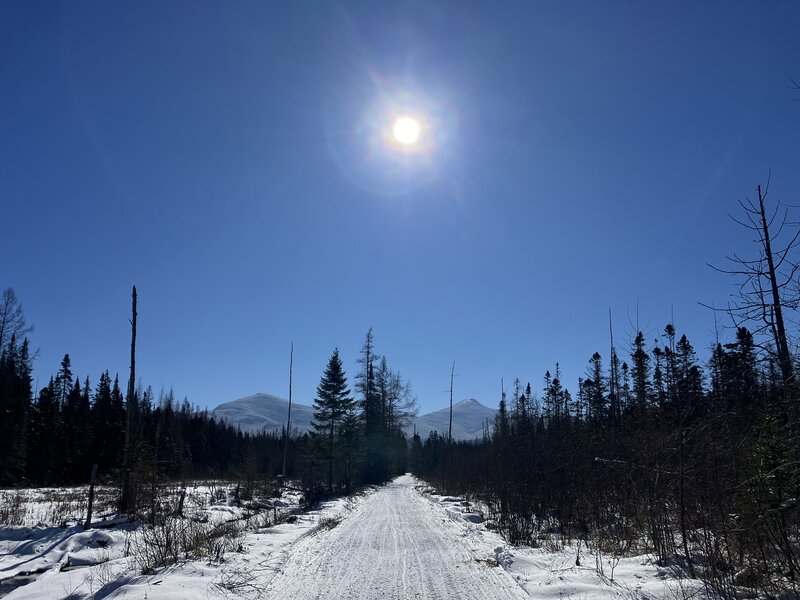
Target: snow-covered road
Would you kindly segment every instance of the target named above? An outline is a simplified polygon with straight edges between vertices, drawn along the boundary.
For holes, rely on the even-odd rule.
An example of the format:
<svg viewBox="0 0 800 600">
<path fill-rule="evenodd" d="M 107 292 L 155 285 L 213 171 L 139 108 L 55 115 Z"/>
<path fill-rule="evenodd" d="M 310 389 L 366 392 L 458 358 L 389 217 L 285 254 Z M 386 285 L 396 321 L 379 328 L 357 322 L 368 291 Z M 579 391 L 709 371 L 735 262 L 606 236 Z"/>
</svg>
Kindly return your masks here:
<svg viewBox="0 0 800 600">
<path fill-rule="evenodd" d="M 372 494 L 337 526 L 299 540 L 289 559 L 269 585 L 267 598 L 296 599 L 326 598 L 369 599 L 420 598 L 439 599 L 450 598 L 503 599 L 528 597 L 508 573 L 475 555 L 440 511 L 414 489 L 415 481 L 411 476 L 403 476 Z"/>
</svg>

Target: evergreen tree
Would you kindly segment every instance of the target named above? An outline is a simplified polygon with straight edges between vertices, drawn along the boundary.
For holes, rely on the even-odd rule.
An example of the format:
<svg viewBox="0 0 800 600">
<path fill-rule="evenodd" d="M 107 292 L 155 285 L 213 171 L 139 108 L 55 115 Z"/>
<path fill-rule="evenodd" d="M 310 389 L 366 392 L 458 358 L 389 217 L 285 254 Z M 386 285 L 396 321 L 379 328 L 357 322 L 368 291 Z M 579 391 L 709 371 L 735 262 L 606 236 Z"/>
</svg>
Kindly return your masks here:
<svg viewBox="0 0 800 600">
<path fill-rule="evenodd" d="M 53 433 L 61 431 L 62 427 L 58 401 L 57 386 L 52 378 L 48 385 L 40 391 L 37 401 L 33 404 L 30 417 L 30 424 L 28 440 L 28 449 L 27 474 L 37 485 L 53 485 L 61 481 L 61 459 L 59 438 Z"/>
<path fill-rule="evenodd" d="M 376 356 L 374 351 L 372 327 L 367 332 L 358 363 L 362 366 L 356 377 L 356 389 L 361 396 L 360 405 L 360 416 L 363 429 L 364 441 L 364 451 L 363 476 L 365 481 L 369 483 L 377 483 L 383 480 L 382 466 L 383 466 L 381 441 L 382 427 L 380 399 L 376 386 L 375 369 Z"/>
<path fill-rule="evenodd" d="M 76 377 L 74 383 L 71 387 L 62 408 L 62 418 L 63 428 L 61 433 L 62 439 L 61 454 L 63 461 L 64 479 L 69 482 L 76 482 L 87 478 L 89 473 L 85 468 L 87 449 L 85 445 L 88 438 L 88 405 L 83 406 L 84 395 L 80 386 L 80 380 Z M 60 388 L 62 384 L 58 383 L 56 388 Z"/>
<path fill-rule="evenodd" d="M 73 375 L 71 369 L 71 362 L 69 354 L 65 354 L 61 362 L 60 368 L 55 378 L 55 384 L 56 400 L 62 409 L 67 403 L 68 397 L 74 386 L 73 381 Z"/>
<path fill-rule="evenodd" d="M 585 384 L 587 391 L 587 400 L 589 415 L 591 419 L 598 423 L 605 423 L 607 415 L 607 402 L 606 395 L 607 387 L 603 371 L 601 355 L 595 352 L 592 356 Z"/>
<path fill-rule="evenodd" d="M 27 338 L 18 347 L 16 334 L 12 333 L 9 343 L 0 352 L 0 486 L 16 482 L 24 476 L 27 447 L 27 437 L 29 417 L 31 410 L 31 369 Z"/>
<path fill-rule="evenodd" d="M 111 470 L 119 468 L 124 437 L 124 408 L 117 380 L 113 388 L 109 374 L 106 370 L 101 376 L 95 392 L 91 414 L 92 426 L 92 455 L 101 473 L 106 473 Z"/>
<path fill-rule="evenodd" d="M 631 355 L 632 363 L 632 391 L 633 395 L 634 411 L 637 417 L 637 421 L 646 426 L 646 411 L 649 404 L 652 391 L 651 389 L 652 385 L 650 379 L 650 358 L 645 348 L 645 340 L 643 332 L 639 331 L 635 338 L 633 351 Z"/>
<path fill-rule="evenodd" d="M 314 400 L 314 409 L 312 425 L 318 436 L 326 438 L 328 470 L 328 480 L 327 485 L 329 494 L 333 494 L 334 446 L 337 438 L 343 436 L 355 409 L 355 402 L 350 396 L 350 391 L 347 386 L 346 376 L 337 347 L 329 360 L 317 389 L 317 394 Z"/>
</svg>

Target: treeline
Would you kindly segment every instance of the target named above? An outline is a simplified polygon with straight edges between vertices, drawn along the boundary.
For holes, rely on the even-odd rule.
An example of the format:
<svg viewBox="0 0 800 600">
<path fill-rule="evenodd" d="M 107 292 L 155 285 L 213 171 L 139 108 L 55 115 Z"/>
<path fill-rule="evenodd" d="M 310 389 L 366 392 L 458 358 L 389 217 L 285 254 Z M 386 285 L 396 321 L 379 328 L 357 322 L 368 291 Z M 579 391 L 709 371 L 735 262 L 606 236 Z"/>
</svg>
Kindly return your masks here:
<svg viewBox="0 0 800 600">
<path fill-rule="evenodd" d="M 31 360 L 27 338 L 20 345 L 12 334 L 0 353 L 0 486 L 25 485 L 43 486 L 88 483 L 93 465 L 97 465 L 100 478 L 114 484 L 118 483 L 124 450 L 126 407 L 118 378 L 103 372 L 94 386 L 87 376 L 82 380 L 73 374 L 69 355 L 64 356 L 59 371 L 34 397 L 31 382 Z M 132 453 L 136 479 L 149 485 L 154 481 L 213 476 L 225 477 L 248 476 L 247 470 L 277 474 L 283 446 L 278 435 L 244 433 L 214 418 L 206 411 L 192 407 L 187 400 L 176 402 L 172 391 L 155 396 L 151 387 L 136 394 L 136 404 L 132 408 Z"/>
<path fill-rule="evenodd" d="M 377 355 L 374 349 L 373 332 L 369 329 L 358 360 L 359 370 L 355 377 L 355 398 L 351 393 L 338 351 L 334 350 L 321 379 L 314 402 L 313 433 L 310 437 L 301 477 L 307 489 L 316 490 L 318 495 L 350 492 L 355 486 L 385 482 L 396 475 L 406 472 L 408 455 L 406 439 L 403 429 L 406 419 L 413 413 L 414 403 L 409 384 L 395 371 L 390 368 L 386 357 Z"/>
<path fill-rule="evenodd" d="M 149 511 L 155 485 L 160 482 L 210 477 L 234 478 L 242 482 L 244 491 L 252 491 L 256 481 L 273 481 L 282 473 L 286 456 L 286 477 L 300 480 L 311 500 L 325 495 L 348 492 L 361 485 L 385 481 L 407 469 L 407 450 L 402 425 L 412 406 L 411 390 L 398 373 L 389 368 L 386 357 L 375 354 L 371 329 L 368 333 L 359 360 L 360 370 L 355 379 L 355 395 L 350 394 L 337 349 L 330 360 L 314 399 L 314 433 L 286 437 L 286 432 L 252 433 L 239 430 L 184 401 L 177 401 L 172 391 L 155 394 L 152 388 L 136 389 L 132 403 L 127 402 L 118 377 L 104 371 L 96 382 L 75 376 L 69 355 L 65 355 L 58 371 L 38 393 L 32 388 L 32 360 L 23 311 L 12 289 L 6 289 L 0 307 L 0 486 L 32 485 L 43 486 L 88 483 L 94 464 L 100 479 L 115 486 L 123 480 L 126 426 L 130 417 L 129 439 L 131 500 L 130 513 Z"/>
<path fill-rule="evenodd" d="M 651 551 L 663 562 L 677 558 L 691 576 L 701 575 L 719 591 L 733 598 L 735 586 L 759 587 L 777 592 L 797 588 L 800 565 L 799 543 L 800 454 L 796 387 L 785 385 L 777 359 L 759 360 L 752 333 L 740 326 L 732 343 L 716 345 L 708 361 L 702 365 L 686 335 L 678 338 L 671 323 L 658 343 L 647 349 L 643 333 L 636 334 L 628 361 L 621 361 L 614 350 L 606 366 L 597 352 L 590 359 L 585 378 L 580 379 L 574 396 L 562 386 L 557 365 L 554 374 L 546 373 L 540 396 L 516 382 L 509 395 L 503 394 L 492 432 L 480 441 L 448 444 L 445 437 L 433 436 L 424 442 L 412 440 L 411 461 L 413 470 L 442 484 L 451 493 L 471 492 L 486 497 L 506 538 L 515 543 L 534 543 L 555 532 L 566 540 L 580 540 L 607 553 Z"/>
<path fill-rule="evenodd" d="M 737 278 L 737 292 L 724 312 L 734 323 L 735 340 L 714 345 L 707 360 L 700 362 L 687 336 L 679 336 L 671 322 L 650 346 L 641 331 L 636 332 L 625 361 L 619 356 L 612 337 L 609 357 L 594 353 L 573 395 L 562 384 L 559 369 L 546 373 L 540 395 L 516 381 L 510 393 L 503 392 L 494 426 L 475 443 L 450 443 L 440 435 L 411 442 L 411 468 L 439 483 L 451 493 L 472 492 L 486 498 L 501 530 L 511 542 L 577 541 L 576 563 L 582 547 L 617 557 L 630 552 L 652 552 L 660 562 L 677 561 L 691 577 L 702 577 L 714 594 L 735 599 L 741 587 L 757 589 L 771 597 L 798 597 L 800 578 L 800 391 L 787 325 L 800 305 L 796 282 L 800 264 L 794 259 L 800 240 L 798 228 L 778 206 L 773 214 L 766 210 L 765 193 L 757 186 L 757 201 L 740 201 L 745 218 L 737 220 L 755 240 L 754 259 L 733 254 L 728 267 L 715 269 Z"/>
</svg>

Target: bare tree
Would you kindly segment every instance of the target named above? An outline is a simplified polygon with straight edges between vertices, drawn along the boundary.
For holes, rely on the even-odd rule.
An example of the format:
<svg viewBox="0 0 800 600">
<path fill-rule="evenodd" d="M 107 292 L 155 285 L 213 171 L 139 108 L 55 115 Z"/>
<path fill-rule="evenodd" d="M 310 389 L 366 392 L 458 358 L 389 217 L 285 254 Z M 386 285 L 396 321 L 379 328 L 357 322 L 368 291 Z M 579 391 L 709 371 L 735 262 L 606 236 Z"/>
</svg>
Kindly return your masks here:
<svg viewBox="0 0 800 600">
<path fill-rule="evenodd" d="M 14 335 L 19 341 L 28 333 L 32 330 L 31 326 L 26 325 L 22 306 L 19 302 L 13 289 L 9 287 L 3 291 L 0 301 L 0 352 Z"/>
<path fill-rule="evenodd" d="M 285 486 L 287 471 L 286 472 L 287 463 L 288 448 L 289 442 L 289 437 L 291 429 L 291 418 L 292 396 L 292 382 L 293 360 L 293 341 L 290 347 L 289 383 L 288 409 L 283 458 L 282 473 L 282 482 Z"/>
<path fill-rule="evenodd" d="M 773 345 L 766 349 L 776 357 L 784 384 L 792 383 L 795 377 L 785 324 L 784 309 L 796 310 L 800 301 L 796 278 L 800 265 L 794 257 L 794 251 L 800 243 L 800 229 L 797 222 L 790 221 L 788 209 L 778 203 L 771 214 L 767 213 L 765 201 L 769 188 L 769 180 L 763 194 L 760 184 L 756 189 L 758 197 L 757 203 L 747 199 L 738 201 L 744 213 L 744 219 L 730 218 L 753 233 L 758 252 L 756 258 L 744 258 L 735 253 L 728 257 L 729 267 L 721 268 L 710 265 L 713 269 L 740 279 L 738 292 L 725 310 L 731 317 L 736 328 L 747 322 L 755 325 L 752 332 L 769 336 Z M 782 237 L 789 241 L 780 241 Z"/>
<path fill-rule="evenodd" d="M 123 476 L 122 491 L 119 508 L 121 513 L 128 514 L 135 509 L 135 490 L 131 477 L 132 450 L 131 445 L 131 433 L 134 407 L 137 402 L 135 388 L 135 358 L 137 315 L 137 292 L 134 284 L 132 291 L 132 317 L 130 321 L 131 327 L 131 343 L 130 374 L 126 397 L 126 421 L 123 466 Z"/>
<path fill-rule="evenodd" d="M 450 393 L 449 416 L 448 440 L 448 444 L 452 442 L 452 429 L 453 407 L 453 387 L 454 379 L 455 359 L 451 368 L 450 387 Z"/>
</svg>

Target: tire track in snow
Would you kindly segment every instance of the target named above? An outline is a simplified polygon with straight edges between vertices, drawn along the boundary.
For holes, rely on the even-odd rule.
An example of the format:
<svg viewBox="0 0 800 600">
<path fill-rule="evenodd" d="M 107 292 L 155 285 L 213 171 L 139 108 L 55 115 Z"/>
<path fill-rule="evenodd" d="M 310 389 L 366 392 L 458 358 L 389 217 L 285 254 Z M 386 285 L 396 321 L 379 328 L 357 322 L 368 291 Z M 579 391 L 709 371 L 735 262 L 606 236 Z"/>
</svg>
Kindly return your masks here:
<svg viewBox="0 0 800 600">
<path fill-rule="evenodd" d="M 498 567 L 493 568 L 476 561 L 476 557 L 465 545 L 452 524 L 445 522 L 433 506 L 415 491 L 413 478 L 404 476 L 385 486 L 367 498 L 335 528 L 298 541 L 282 571 L 273 578 L 264 597 L 278 599 L 331 599 L 390 600 L 394 598 L 416 598 L 428 600 L 439 600 L 447 598 L 503 599 L 528 597 L 508 573 Z"/>
</svg>

